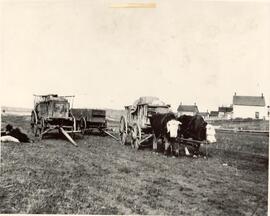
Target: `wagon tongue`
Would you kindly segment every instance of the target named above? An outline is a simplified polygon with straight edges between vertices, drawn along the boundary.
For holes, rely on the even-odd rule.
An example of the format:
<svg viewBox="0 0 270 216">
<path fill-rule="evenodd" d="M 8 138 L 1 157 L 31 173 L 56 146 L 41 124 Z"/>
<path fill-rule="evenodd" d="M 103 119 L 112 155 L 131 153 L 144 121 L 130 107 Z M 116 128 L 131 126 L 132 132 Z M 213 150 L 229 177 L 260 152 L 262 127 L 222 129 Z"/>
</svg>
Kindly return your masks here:
<svg viewBox="0 0 270 216">
<path fill-rule="evenodd" d="M 78 146 L 76 143 L 65 130 L 61 127 L 60 128 L 61 131 L 64 135 L 73 145 Z"/>
</svg>

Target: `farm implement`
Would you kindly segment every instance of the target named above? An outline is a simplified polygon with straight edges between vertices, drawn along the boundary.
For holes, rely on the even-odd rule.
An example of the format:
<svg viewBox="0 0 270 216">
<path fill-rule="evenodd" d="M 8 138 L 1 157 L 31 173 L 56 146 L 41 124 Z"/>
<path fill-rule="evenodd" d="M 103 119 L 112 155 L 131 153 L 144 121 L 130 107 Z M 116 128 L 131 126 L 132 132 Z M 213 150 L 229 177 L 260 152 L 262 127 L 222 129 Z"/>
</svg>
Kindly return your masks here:
<svg viewBox="0 0 270 216">
<path fill-rule="evenodd" d="M 88 132 L 91 132 L 95 131 L 101 133 L 103 133 L 107 127 L 106 115 L 106 111 L 105 110 L 97 109 L 88 109 L 74 108 L 70 110 L 71 113 L 74 117 L 76 121 L 77 129 L 80 130 L 82 134 L 84 134 Z"/>
<path fill-rule="evenodd" d="M 74 108 L 72 110 L 71 108 L 72 117 L 73 115 L 76 121 L 77 129 L 77 130 L 81 132 L 83 135 L 89 133 L 93 132 L 97 132 L 102 135 L 108 135 L 114 139 L 118 141 L 120 140 L 118 138 L 107 131 L 107 127 L 106 110 L 98 109 L 75 108 Z"/>
</svg>

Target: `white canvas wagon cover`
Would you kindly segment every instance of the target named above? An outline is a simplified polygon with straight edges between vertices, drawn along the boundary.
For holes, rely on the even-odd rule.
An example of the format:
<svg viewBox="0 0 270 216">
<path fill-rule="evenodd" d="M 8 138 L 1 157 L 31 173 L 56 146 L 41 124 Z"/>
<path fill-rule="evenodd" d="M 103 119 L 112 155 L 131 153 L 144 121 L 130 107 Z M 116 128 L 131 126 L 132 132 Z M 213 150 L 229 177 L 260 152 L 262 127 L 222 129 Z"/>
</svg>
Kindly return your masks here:
<svg viewBox="0 0 270 216">
<path fill-rule="evenodd" d="M 141 97 L 135 101 L 131 107 L 131 111 L 133 112 L 136 111 L 138 105 L 146 104 L 150 106 L 168 106 L 167 104 L 162 101 L 157 97 L 149 96 L 143 96 L 145 97 Z"/>
</svg>

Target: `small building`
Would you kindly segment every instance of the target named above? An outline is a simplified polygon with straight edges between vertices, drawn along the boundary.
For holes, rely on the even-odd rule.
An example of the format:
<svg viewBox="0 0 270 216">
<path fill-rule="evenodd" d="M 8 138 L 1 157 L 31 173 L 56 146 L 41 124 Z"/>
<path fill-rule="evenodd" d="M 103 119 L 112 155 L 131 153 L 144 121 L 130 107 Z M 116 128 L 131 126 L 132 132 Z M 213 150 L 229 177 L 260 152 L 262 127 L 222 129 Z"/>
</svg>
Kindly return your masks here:
<svg viewBox="0 0 270 216">
<path fill-rule="evenodd" d="M 211 120 L 217 120 L 219 117 L 219 112 L 217 111 L 210 111 L 209 118 Z"/>
<path fill-rule="evenodd" d="M 233 107 L 231 106 L 222 106 L 218 108 L 218 115 L 219 119 L 232 119 L 233 115 Z"/>
<path fill-rule="evenodd" d="M 267 110 L 264 96 L 263 94 L 260 96 L 239 96 L 235 94 L 233 97 L 233 118 L 246 118 L 259 119 L 263 119 L 267 118 Z"/>
<path fill-rule="evenodd" d="M 209 119 L 209 114 L 211 114 L 207 111 L 208 112 L 199 112 L 198 115 L 202 116 L 205 120 L 208 119 Z"/>
<path fill-rule="evenodd" d="M 198 107 L 197 107 L 196 103 L 193 105 L 182 105 L 182 104 L 181 102 L 177 110 L 177 114 L 178 116 L 185 115 L 189 115 L 193 116 L 199 113 Z"/>
</svg>

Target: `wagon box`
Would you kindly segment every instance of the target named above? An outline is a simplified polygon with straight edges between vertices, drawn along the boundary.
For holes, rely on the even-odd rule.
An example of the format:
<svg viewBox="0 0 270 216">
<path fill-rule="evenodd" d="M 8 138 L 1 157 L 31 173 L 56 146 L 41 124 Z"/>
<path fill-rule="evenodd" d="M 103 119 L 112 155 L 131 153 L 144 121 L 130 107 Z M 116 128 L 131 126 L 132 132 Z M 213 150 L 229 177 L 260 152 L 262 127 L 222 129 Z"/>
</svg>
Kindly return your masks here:
<svg viewBox="0 0 270 216">
<path fill-rule="evenodd" d="M 78 129 L 82 131 L 82 133 L 86 133 L 84 132 L 95 129 L 101 130 L 106 128 L 107 126 L 106 115 L 106 111 L 101 109 L 90 109 L 84 108 L 86 109 L 78 108 L 74 108 L 70 110 L 72 114 L 75 118 L 78 126 Z"/>
<path fill-rule="evenodd" d="M 45 101 L 47 102 L 42 102 L 38 104 L 37 104 L 35 108 L 37 113 L 40 117 L 49 118 L 60 118 L 64 119 L 69 118 L 68 112 L 69 108 L 69 104 L 63 101 Z"/>
</svg>

